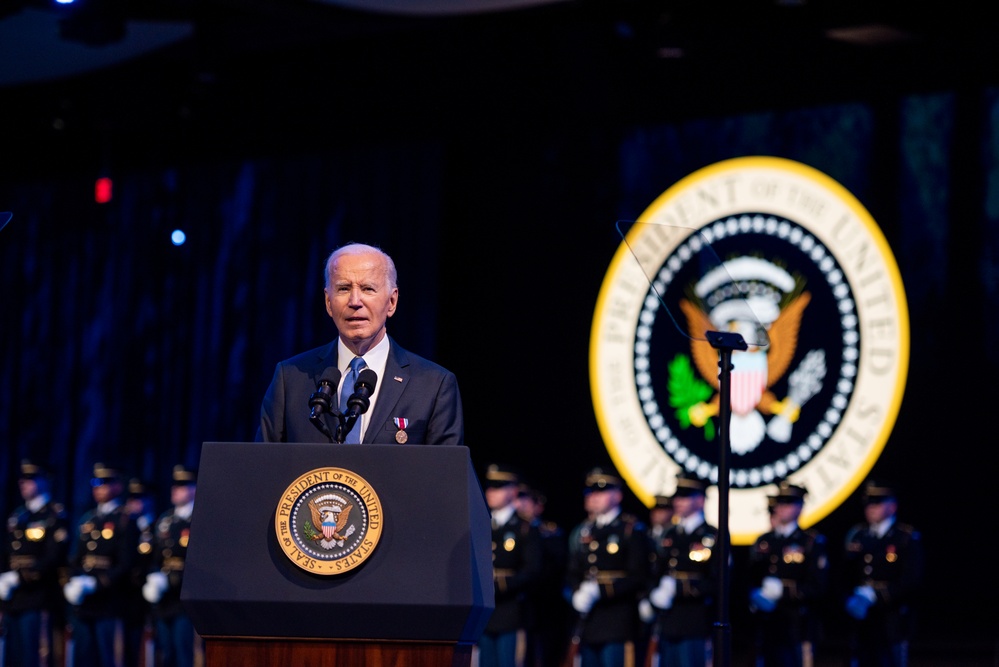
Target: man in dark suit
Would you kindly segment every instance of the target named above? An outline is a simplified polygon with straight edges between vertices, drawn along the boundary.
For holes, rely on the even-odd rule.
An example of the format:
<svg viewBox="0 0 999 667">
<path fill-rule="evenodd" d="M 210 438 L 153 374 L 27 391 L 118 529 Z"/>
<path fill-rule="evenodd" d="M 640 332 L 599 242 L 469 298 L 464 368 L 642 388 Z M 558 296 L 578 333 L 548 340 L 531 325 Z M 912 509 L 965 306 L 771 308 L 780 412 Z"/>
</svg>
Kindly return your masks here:
<svg viewBox="0 0 999 667">
<path fill-rule="evenodd" d="M 340 377 L 340 404 L 355 391 L 351 371 L 353 360 L 375 373 L 377 380 L 368 400 L 369 406 L 346 435 L 356 435 L 363 444 L 463 444 L 463 413 L 457 381 L 453 372 L 403 349 L 387 334 L 386 321 L 395 313 L 398 301 L 397 275 L 393 259 L 379 249 L 368 245 L 352 243 L 335 250 L 327 259 L 325 293 L 326 310 L 339 331 L 337 340 L 278 363 L 262 403 L 260 424 L 255 440 L 270 442 L 332 442 L 338 419 L 329 409 L 318 422 L 310 419 L 310 403 L 323 379 Z M 336 394 L 327 389 L 329 403 L 336 401 Z"/>
</svg>

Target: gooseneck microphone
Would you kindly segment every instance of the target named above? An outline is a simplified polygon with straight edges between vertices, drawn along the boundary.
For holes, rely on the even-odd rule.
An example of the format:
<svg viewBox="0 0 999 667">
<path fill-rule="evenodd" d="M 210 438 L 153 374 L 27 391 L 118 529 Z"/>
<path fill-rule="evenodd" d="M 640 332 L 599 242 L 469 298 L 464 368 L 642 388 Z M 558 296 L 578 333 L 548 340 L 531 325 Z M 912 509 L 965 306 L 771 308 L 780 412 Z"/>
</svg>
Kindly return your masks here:
<svg viewBox="0 0 999 667">
<path fill-rule="evenodd" d="M 377 381 L 377 374 L 369 368 L 364 368 L 358 373 L 353 392 L 346 401 L 347 410 L 343 416 L 342 427 L 337 431 L 336 442 L 343 443 L 346 439 L 347 434 L 351 431 L 360 416 L 366 412 L 370 404 L 370 398 L 374 391 Z M 346 391 L 346 386 L 340 391 Z"/>
<path fill-rule="evenodd" d="M 335 366 L 326 370 L 319 382 L 316 391 L 309 397 L 309 405 L 311 409 L 309 418 L 313 425 L 328 438 L 330 442 L 334 442 L 334 435 L 324 420 L 323 415 L 328 414 L 333 415 L 337 421 L 336 431 L 340 429 L 340 423 L 343 417 L 335 406 L 336 389 L 342 374 Z"/>
</svg>

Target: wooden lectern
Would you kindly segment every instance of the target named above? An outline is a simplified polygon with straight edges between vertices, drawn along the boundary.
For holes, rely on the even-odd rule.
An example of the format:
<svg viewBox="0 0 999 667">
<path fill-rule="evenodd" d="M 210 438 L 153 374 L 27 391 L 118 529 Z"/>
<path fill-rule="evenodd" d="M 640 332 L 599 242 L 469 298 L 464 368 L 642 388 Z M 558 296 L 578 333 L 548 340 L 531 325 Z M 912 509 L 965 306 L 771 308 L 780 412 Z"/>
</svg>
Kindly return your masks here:
<svg viewBox="0 0 999 667">
<path fill-rule="evenodd" d="M 206 667 L 304 666 L 309 667 L 355 667 L 359 665 L 468 667 L 473 649 L 494 607 L 489 514 L 466 447 L 265 443 L 204 443 L 181 598 L 205 644 Z M 345 470 L 361 477 L 378 496 L 380 531 L 377 543 L 360 565 L 341 573 L 318 575 L 289 555 L 288 542 L 279 543 L 275 522 L 287 505 L 289 487 L 312 470 Z"/>
</svg>

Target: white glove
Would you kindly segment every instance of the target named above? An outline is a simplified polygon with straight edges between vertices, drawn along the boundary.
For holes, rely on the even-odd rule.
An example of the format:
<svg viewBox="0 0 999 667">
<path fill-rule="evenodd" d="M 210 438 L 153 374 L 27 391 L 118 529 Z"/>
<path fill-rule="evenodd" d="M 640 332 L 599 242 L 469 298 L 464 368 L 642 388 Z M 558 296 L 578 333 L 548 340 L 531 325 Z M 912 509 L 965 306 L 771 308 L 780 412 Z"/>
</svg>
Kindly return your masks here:
<svg viewBox="0 0 999 667">
<path fill-rule="evenodd" d="M 20 585 L 20 578 L 17 572 L 12 570 L 0 574 L 0 600 L 9 600 L 13 592 Z"/>
<path fill-rule="evenodd" d="M 585 614 L 589 612 L 600 596 L 599 584 L 595 581 L 584 581 L 577 590 L 573 593 L 572 600 L 572 605 L 575 610 L 581 614 Z"/>
<path fill-rule="evenodd" d="M 96 578 L 86 575 L 79 575 L 71 578 L 65 585 L 63 589 L 64 596 L 69 603 L 75 606 L 80 604 L 86 596 L 94 592 L 97 584 Z"/>
<path fill-rule="evenodd" d="M 169 586 L 168 578 L 163 572 L 155 572 L 147 575 L 145 583 L 142 589 L 142 595 L 149 603 L 154 604 L 158 603 Z"/>
<path fill-rule="evenodd" d="M 657 613 L 650 601 L 646 598 L 642 598 L 639 602 L 638 609 L 641 621 L 647 624 L 652 622 L 656 619 Z"/>
<path fill-rule="evenodd" d="M 775 602 L 781 598 L 783 594 L 783 584 L 780 579 L 772 576 L 767 576 L 762 580 L 761 593 L 764 597 L 773 602 Z"/>
<path fill-rule="evenodd" d="M 858 620 L 863 620 L 866 616 L 869 609 L 876 601 L 876 594 L 871 586 L 860 586 L 855 588 L 853 594 L 847 599 L 845 607 L 848 614 Z"/>
<path fill-rule="evenodd" d="M 658 586 L 649 593 L 649 600 L 656 608 L 665 610 L 670 608 L 676 593 L 676 580 L 672 577 L 667 575 L 662 577 Z"/>
<path fill-rule="evenodd" d="M 776 602 L 765 595 L 762 588 L 753 588 L 750 593 L 750 611 L 761 611 L 767 613 L 773 611 L 776 607 Z"/>
<path fill-rule="evenodd" d="M 856 587 L 853 594 L 865 598 L 872 606 L 877 600 L 876 594 L 873 588 L 868 585 Z"/>
</svg>

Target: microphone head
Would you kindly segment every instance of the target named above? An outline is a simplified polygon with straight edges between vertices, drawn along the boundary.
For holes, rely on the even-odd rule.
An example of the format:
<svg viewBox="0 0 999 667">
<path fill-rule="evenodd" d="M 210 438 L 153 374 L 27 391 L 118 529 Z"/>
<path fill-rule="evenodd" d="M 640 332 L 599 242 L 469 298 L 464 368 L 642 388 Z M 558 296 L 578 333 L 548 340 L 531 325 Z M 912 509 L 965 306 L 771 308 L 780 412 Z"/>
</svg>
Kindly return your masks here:
<svg viewBox="0 0 999 667">
<path fill-rule="evenodd" d="M 314 416 L 319 413 L 315 411 L 318 405 L 319 411 L 331 411 L 333 407 L 330 399 L 334 397 L 341 374 L 337 367 L 326 369 L 318 383 L 316 391 L 310 397 L 309 402 L 309 406 L 313 408 Z"/>
<path fill-rule="evenodd" d="M 347 418 L 356 417 L 366 412 L 370 403 L 369 399 L 373 392 L 377 382 L 377 374 L 372 370 L 368 368 L 364 368 L 358 373 L 358 377 L 354 387 L 354 391 L 347 400 L 346 404 L 348 408 L 347 414 Z"/>
<path fill-rule="evenodd" d="M 325 370 L 319 382 L 319 385 L 329 384 L 334 387 L 338 386 L 341 376 L 341 374 L 338 368 L 334 366 Z"/>
<path fill-rule="evenodd" d="M 377 374 L 369 368 L 364 368 L 359 373 L 354 389 L 355 393 L 361 391 L 362 387 L 366 389 L 369 394 L 374 391 L 377 381 Z"/>
</svg>

